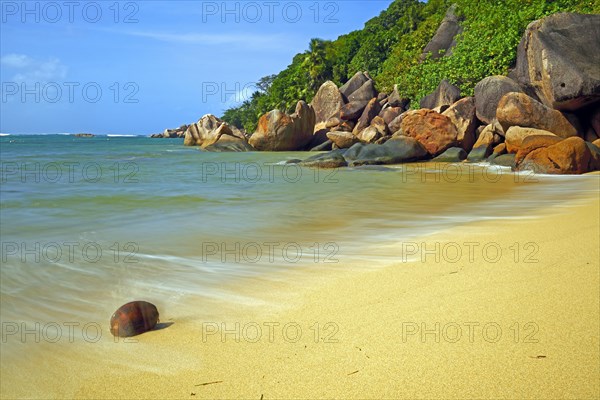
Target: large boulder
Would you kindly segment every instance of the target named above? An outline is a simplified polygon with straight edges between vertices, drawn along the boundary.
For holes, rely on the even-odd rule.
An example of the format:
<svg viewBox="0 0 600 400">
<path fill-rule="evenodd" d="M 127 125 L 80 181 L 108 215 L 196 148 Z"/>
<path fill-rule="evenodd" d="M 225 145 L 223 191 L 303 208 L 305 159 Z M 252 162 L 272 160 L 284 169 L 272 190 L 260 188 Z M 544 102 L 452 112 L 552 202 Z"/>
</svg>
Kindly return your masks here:
<svg viewBox="0 0 600 400">
<path fill-rule="evenodd" d="M 384 136 L 381 133 L 377 128 L 373 126 L 369 126 L 358 133 L 357 132 L 356 137 L 360 142 L 367 143 L 374 143 L 376 142 Z"/>
<path fill-rule="evenodd" d="M 204 148 L 205 151 L 214 152 L 245 152 L 256 151 L 253 147 L 245 141 L 240 140 L 238 141 L 220 141 Z"/>
<path fill-rule="evenodd" d="M 401 107 L 388 107 L 383 110 L 379 114 L 388 125 L 404 111 Z"/>
<path fill-rule="evenodd" d="M 159 138 L 159 137 L 166 138 L 185 138 L 185 134 L 188 128 L 188 125 L 183 125 L 178 128 L 172 129 L 164 129 L 166 130 L 162 134 L 158 134 L 152 135 L 152 137 Z M 87 135 L 85 134 L 78 134 L 81 135 Z"/>
<path fill-rule="evenodd" d="M 391 94 L 389 95 L 388 100 L 388 104 L 392 107 L 399 107 L 405 109 L 406 109 L 410 102 L 410 100 L 406 98 L 401 96 L 399 92 L 398 85 L 396 84 Z"/>
<path fill-rule="evenodd" d="M 354 145 L 344 153 L 344 157 L 350 166 L 371 165 L 397 164 L 416 161 L 424 159 L 428 157 L 428 153 L 419 142 L 412 138 L 406 137 L 391 138 L 382 145 L 374 144 L 366 144 L 358 143 Z"/>
<path fill-rule="evenodd" d="M 501 143 L 497 145 L 496 145 L 493 150 L 493 154 L 498 155 L 496 156 L 500 155 L 507 154 L 506 148 L 506 144 L 505 143 Z"/>
<path fill-rule="evenodd" d="M 580 174 L 592 171 L 597 167 L 594 162 L 590 149 L 584 140 L 578 137 L 571 137 L 550 146 L 539 148 L 530 152 L 517 167 L 518 170 L 531 170 L 538 173 L 555 174 Z"/>
<path fill-rule="evenodd" d="M 362 72 L 357 72 L 354 76 L 343 85 L 341 86 L 339 90 L 343 96 L 347 98 L 369 80 L 369 77 Z"/>
<path fill-rule="evenodd" d="M 467 161 L 472 162 L 480 162 L 484 160 L 490 156 L 493 152 L 491 145 L 487 144 L 485 145 L 475 146 L 470 152 L 467 157 Z"/>
<path fill-rule="evenodd" d="M 340 118 L 343 120 L 357 120 L 362 114 L 368 102 L 364 102 L 351 102 L 344 105 L 341 109 L 340 114 Z"/>
<path fill-rule="evenodd" d="M 497 136 L 495 126 L 492 124 L 488 124 L 490 125 L 485 126 L 478 136 L 477 140 L 473 146 L 473 148 L 468 155 L 467 160 L 471 162 L 479 162 L 484 160 L 492 154 L 493 147 L 496 142 L 495 138 L 496 134 Z"/>
<path fill-rule="evenodd" d="M 460 162 L 467 159 L 467 153 L 463 148 L 459 147 L 453 147 L 448 149 L 443 153 L 432 160 L 434 162 L 438 162 L 453 163 Z"/>
<path fill-rule="evenodd" d="M 456 36 L 462 32 L 462 28 L 460 25 L 460 21 L 456 14 L 456 4 L 453 4 L 447 11 L 445 16 L 437 30 L 434 36 L 424 49 L 420 59 L 424 61 L 429 53 L 432 59 L 436 59 L 445 56 L 450 56 L 452 53 L 452 49 L 456 44 Z"/>
<path fill-rule="evenodd" d="M 336 168 L 343 167 L 347 166 L 347 162 L 342 154 L 346 151 L 340 148 L 339 150 L 334 150 L 327 153 L 314 155 L 300 162 L 299 164 L 306 167 L 315 168 Z"/>
<path fill-rule="evenodd" d="M 388 124 L 389 130 L 394 134 L 399 131 L 401 130 L 402 119 L 403 120 L 407 113 L 408 112 L 404 112 L 390 122 Z"/>
<path fill-rule="evenodd" d="M 475 132 L 479 123 L 479 122 L 476 116 L 475 101 L 474 97 L 466 97 L 456 102 L 441 114 L 448 117 L 456 127 L 458 132 L 457 138 L 459 146 L 463 148 L 467 152 L 471 150 L 476 140 Z"/>
<path fill-rule="evenodd" d="M 474 89 L 475 102 L 477 118 L 486 124 L 491 124 L 496 117 L 496 111 L 501 98 L 508 93 L 513 92 L 522 92 L 520 86 L 510 78 L 502 76 L 489 76 L 478 82 Z"/>
<path fill-rule="evenodd" d="M 516 167 L 515 158 L 515 154 L 502 154 L 500 155 L 496 154 L 492 154 L 488 159 L 487 161 L 494 165 L 496 165 L 506 167 L 513 169 Z"/>
<path fill-rule="evenodd" d="M 461 98 L 460 93 L 460 89 L 452 84 L 446 80 L 442 80 L 434 92 L 426 96 L 422 99 L 420 103 L 420 107 L 423 108 L 434 109 L 434 108 L 446 105 L 449 106 L 453 104 Z"/>
<path fill-rule="evenodd" d="M 333 143 L 331 140 L 327 139 L 327 140 L 319 145 L 314 147 L 310 147 L 310 144 L 309 147 L 311 152 L 317 152 L 328 151 L 332 150 L 332 147 Z"/>
<path fill-rule="evenodd" d="M 328 80 L 327 82 L 323 83 L 312 100 L 311 104 L 314 110 L 316 119 L 316 123 L 324 122 L 328 121 L 331 117 L 338 116 L 342 107 L 344 106 L 345 102 L 336 84 Z"/>
<path fill-rule="evenodd" d="M 339 149 L 344 149 L 349 148 L 360 140 L 355 136 L 354 136 L 352 132 L 340 131 L 332 131 L 327 134 L 327 138 L 333 142 Z"/>
<path fill-rule="evenodd" d="M 375 88 L 373 80 L 369 80 L 363 84 L 359 89 L 354 92 L 348 97 L 348 101 L 351 102 L 363 103 L 367 103 L 373 98 L 378 98 L 378 93 Z"/>
<path fill-rule="evenodd" d="M 444 115 L 428 109 L 421 109 L 407 112 L 402 121 L 401 128 L 404 135 L 412 137 L 419 141 L 432 156 L 440 154 L 449 148 L 458 145 L 458 131 L 451 119 Z"/>
<path fill-rule="evenodd" d="M 299 101 L 294 114 L 288 115 L 278 110 L 274 110 L 264 115 L 259 119 L 257 130 L 250 138 L 249 143 L 258 150 L 265 151 L 295 151 L 304 149 L 310 143 L 313 138 L 313 133 L 315 125 L 315 114 L 313 108 L 303 101 Z"/>
<path fill-rule="evenodd" d="M 540 135 L 534 135 L 524 138 L 516 154 L 515 161 L 517 165 L 521 163 L 526 156 L 533 151 L 544 147 L 548 147 L 557 143 L 565 139 L 556 136 Z"/>
<path fill-rule="evenodd" d="M 383 136 L 388 136 L 392 132 L 390 132 L 387 124 L 383 118 L 379 116 L 377 116 L 372 119 L 370 126 L 376 128 L 379 133 Z"/>
<path fill-rule="evenodd" d="M 234 126 L 230 125 L 211 114 L 209 114 L 202 117 L 197 123 L 189 125 L 185 132 L 184 145 L 189 146 L 198 146 L 205 148 L 218 142 L 240 142 L 247 143 L 246 139 L 243 133 Z"/>
<path fill-rule="evenodd" d="M 518 47 L 516 67 L 516 75 L 519 83 L 532 89 L 547 106 L 557 109 L 573 111 L 600 100 L 600 15 L 594 14 L 587 15 L 568 13 L 558 13 L 533 22 L 528 26 Z"/>
<path fill-rule="evenodd" d="M 577 131 L 562 114 L 560 111 L 554 110 L 546 106 L 523 93 L 512 92 L 503 96 L 500 101 L 496 113 L 497 119 L 505 132 L 512 126 L 517 126 L 535 128 L 549 131 L 561 137 L 565 138 L 577 135 Z"/>
<path fill-rule="evenodd" d="M 496 142 L 497 132 L 493 124 L 488 124 L 490 125 L 485 126 L 479 135 L 473 147 L 476 148 L 485 145 L 493 146 Z"/>
<path fill-rule="evenodd" d="M 310 141 L 305 148 L 310 149 L 319 146 L 328 141 L 326 134 L 331 131 L 334 127 L 327 127 L 329 126 L 323 127 L 324 122 L 319 124 L 315 125 L 314 131 L 315 131 Z M 318 128 L 318 125 L 322 126 Z"/>
<path fill-rule="evenodd" d="M 525 128 L 521 127 L 513 126 L 506 131 L 505 141 L 508 154 L 509 153 L 517 153 L 521 148 L 524 141 L 527 137 L 534 136 L 543 136 L 558 137 L 558 136 L 548 131 L 532 128 Z"/>
<path fill-rule="evenodd" d="M 353 132 L 357 137 L 360 132 L 370 126 L 372 120 L 377 116 L 378 116 L 381 110 L 381 107 L 379 103 L 376 98 L 372 98 L 368 103 L 363 112 L 361 116 L 357 122 L 354 128 Z"/>
<path fill-rule="evenodd" d="M 370 126 L 358 133 L 356 135 L 359 140 L 364 143 L 374 143 L 387 136 L 390 134 L 388 127 L 382 117 L 377 116 L 372 119 Z"/>
</svg>

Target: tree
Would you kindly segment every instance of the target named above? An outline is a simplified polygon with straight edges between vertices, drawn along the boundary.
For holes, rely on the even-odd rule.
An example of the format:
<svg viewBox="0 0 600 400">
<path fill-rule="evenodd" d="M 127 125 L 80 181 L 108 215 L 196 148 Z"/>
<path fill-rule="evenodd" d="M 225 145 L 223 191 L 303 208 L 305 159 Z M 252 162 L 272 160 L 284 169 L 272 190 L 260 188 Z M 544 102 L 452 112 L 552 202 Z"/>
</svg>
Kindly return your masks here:
<svg viewBox="0 0 600 400">
<path fill-rule="evenodd" d="M 303 65 L 308 74 L 309 86 L 310 90 L 317 90 L 320 86 L 327 78 L 327 72 L 326 47 L 329 42 L 316 38 L 312 38 L 309 44 L 309 50 L 304 60 Z"/>
<path fill-rule="evenodd" d="M 273 82 L 277 76 L 276 74 L 273 74 L 260 78 L 257 84 L 257 87 L 260 91 L 264 93 L 268 93 L 271 87 Z"/>
</svg>

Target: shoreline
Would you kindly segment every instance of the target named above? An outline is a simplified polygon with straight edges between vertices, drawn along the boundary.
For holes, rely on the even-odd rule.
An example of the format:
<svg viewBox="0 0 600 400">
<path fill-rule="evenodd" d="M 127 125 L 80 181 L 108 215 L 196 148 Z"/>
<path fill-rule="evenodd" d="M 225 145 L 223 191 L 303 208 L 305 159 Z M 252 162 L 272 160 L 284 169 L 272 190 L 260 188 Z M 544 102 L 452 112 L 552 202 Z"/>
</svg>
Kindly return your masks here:
<svg viewBox="0 0 600 400">
<path fill-rule="evenodd" d="M 477 256 L 473 262 L 453 262 L 430 255 L 424 261 L 398 262 L 383 266 L 341 264 L 300 270 L 274 277 L 245 280 L 235 293 L 254 301 L 249 305 L 206 300 L 199 305 L 207 318 L 198 322 L 191 308 L 188 318 L 177 318 L 172 326 L 139 336 L 136 343 L 101 342 L 52 359 L 53 347 L 45 360 L 30 358 L 30 371 L 22 373 L 25 379 L 3 373 L 14 385 L 9 389 L 3 385 L 2 398 L 24 396 L 116 398 L 376 398 L 560 397 L 585 398 L 598 396 L 600 388 L 593 377 L 598 375 L 599 272 L 598 238 L 600 201 L 591 194 L 535 213 L 534 218 L 475 221 L 423 237 L 426 244 L 478 241 L 482 244 L 497 242 L 507 254 L 497 262 L 486 262 Z M 533 241 L 539 246 L 533 263 L 522 262 L 531 251 L 524 246 Z M 516 253 L 508 248 L 519 242 L 518 264 L 513 262 Z M 73 384 L 62 385 L 63 376 L 69 376 Z M 494 331 L 501 328 L 501 338 L 495 341 Z M 45 374 L 34 371 L 41 361 Z M 222 324 L 232 332 L 222 337 Z M 167 309 L 164 322 L 170 323 Z M 302 332 L 295 341 L 298 326 Z"/>
</svg>

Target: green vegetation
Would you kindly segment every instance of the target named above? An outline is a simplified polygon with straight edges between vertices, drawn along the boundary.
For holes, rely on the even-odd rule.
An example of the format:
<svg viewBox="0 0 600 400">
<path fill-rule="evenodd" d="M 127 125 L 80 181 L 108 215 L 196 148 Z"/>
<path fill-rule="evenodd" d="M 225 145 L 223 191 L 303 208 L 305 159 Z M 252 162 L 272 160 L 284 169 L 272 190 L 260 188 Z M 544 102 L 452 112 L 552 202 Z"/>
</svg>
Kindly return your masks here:
<svg viewBox="0 0 600 400">
<path fill-rule="evenodd" d="M 249 132 L 253 132 L 261 115 L 275 108 L 290 112 L 298 100 L 311 101 L 319 86 L 328 79 L 341 86 L 357 71 L 368 71 L 375 80 L 379 90 L 388 92 L 398 83 L 401 94 L 413 100 L 413 106 L 417 106 L 420 99 L 434 90 L 442 79 L 446 79 L 460 87 L 464 95 L 472 95 L 475 84 L 486 76 L 506 74 L 515 61 L 517 46 L 527 25 L 534 20 L 561 11 L 588 13 L 600 13 L 600 0 L 430 0 L 427 4 L 415 0 L 395 0 L 388 9 L 366 23 L 363 29 L 344 35 L 333 41 L 312 39 L 306 52 L 297 54 L 290 65 L 278 74 L 261 79 L 258 91 L 240 106 L 225 111 L 223 119 Z M 454 3 L 458 4 L 457 13 L 462 19 L 463 32 L 460 36 L 451 56 L 433 60 L 418 61 L 423 49 L 435 33 L 449 6 Z"/>
</svg>

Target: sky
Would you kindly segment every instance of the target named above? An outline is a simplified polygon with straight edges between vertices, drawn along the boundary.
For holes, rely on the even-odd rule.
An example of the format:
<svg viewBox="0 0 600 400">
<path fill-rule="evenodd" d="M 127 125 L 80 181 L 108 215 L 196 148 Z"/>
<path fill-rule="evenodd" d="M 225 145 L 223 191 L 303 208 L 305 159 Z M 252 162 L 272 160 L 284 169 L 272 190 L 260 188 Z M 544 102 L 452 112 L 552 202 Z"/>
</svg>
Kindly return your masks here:
<svg viewBox="0 0 600 400">
<path fill-rule="evenodd" d="M 255 84 L 261 77 L 277 73 L 287 67 L 295 54 L 306 51 L 311 38 L 332 39 L 363 27 L 364 23 L 387 8 L 393 0 L 293 1 L 32 1 L 27 2 L 0 0 L 1 13 L 0 38 L 0 133 L 52 133 L 149 134 L 195 122 L 208 112 L 216 115 L 246 99 L 255 90 Z"/>
</svg>

